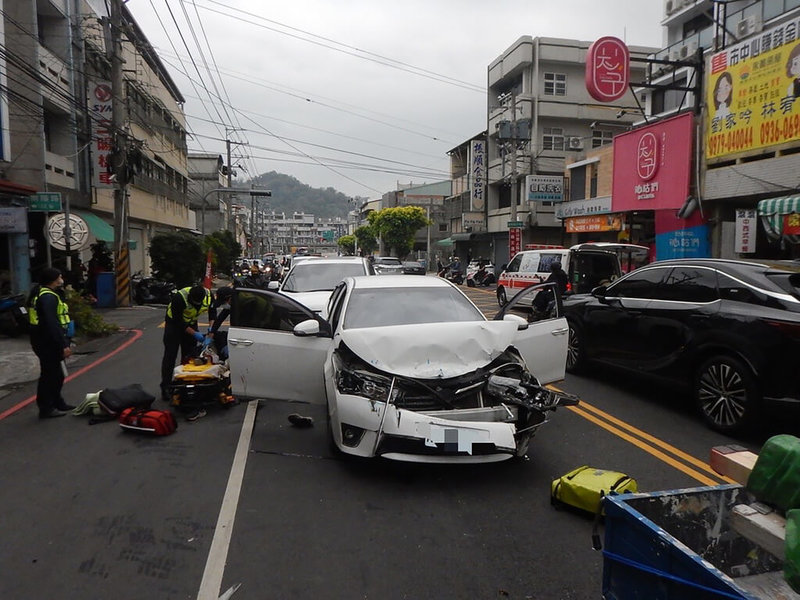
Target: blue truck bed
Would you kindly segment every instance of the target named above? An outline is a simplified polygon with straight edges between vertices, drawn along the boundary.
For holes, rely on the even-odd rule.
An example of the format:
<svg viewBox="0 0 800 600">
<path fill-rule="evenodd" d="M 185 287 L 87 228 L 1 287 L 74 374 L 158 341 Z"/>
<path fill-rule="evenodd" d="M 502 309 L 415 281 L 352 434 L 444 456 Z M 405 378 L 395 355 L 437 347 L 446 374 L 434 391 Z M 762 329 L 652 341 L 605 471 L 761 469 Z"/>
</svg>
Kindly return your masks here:
<svg viewBox="0 0 800 600">
<path fill-rule="evenodd" d="M 722 485 L 647 493 L 627 494 L 605 497 L 605 531 L 603 579 L 603 599 L 611 600 L 687 600 L 728 598 L 754 600 L 800 600 L 800 595 L 793 592 L 783 579 L 782 561 L 733 530 L 730 525 L 730 511 L 736 504 L 749 504 L 753 499 L 741 485 Z"/>
</svg>

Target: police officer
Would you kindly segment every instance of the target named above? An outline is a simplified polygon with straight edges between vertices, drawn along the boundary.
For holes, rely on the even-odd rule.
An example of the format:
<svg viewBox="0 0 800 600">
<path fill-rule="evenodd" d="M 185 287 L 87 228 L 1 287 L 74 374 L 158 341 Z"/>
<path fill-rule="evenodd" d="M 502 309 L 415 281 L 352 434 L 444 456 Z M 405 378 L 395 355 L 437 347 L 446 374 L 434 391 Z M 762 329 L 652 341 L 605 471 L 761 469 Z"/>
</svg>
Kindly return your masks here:
<svg viewBox="0 0 800 600">
<path fill-rule="evenodd" d="M 62 361 L 71 355 L 70 342 L 66 332 L 70 325 L 68 307 L 57 290 L 65 285 L 62 275 L 58 269 L 46 268 L 40 273 L 39 279 L 40 283 L 32 288 L 28 301 L 31 346 L 40 363 L 40 375 L 37 386 L 36 400 L 39 410 L 39 418 L 43 419 L 63 416 L 75 407 L 66 403 L 61 394 L 66 371 L 62 367 Z"/>
<path fill-rule="evenodd" d="M 212 296 L 209 290 L 200 285 L 196 285 L 192 287 L 186 287 L 173 293 L 171 301 L 167 307 L 165 321 L 165 329 L 163 338 L 164 348 L 161 370 L 161 385 L 162 399 L 168 401 L 168 389 L 171 382 L 178 350 L 181 350 L 181 361 L 185 362 L 191 355 L 196 347 L 196 343 L 204 341 L 205 337 L 200 331 L 197 323 L 199 315 L 208 312 L 212 301 Z"/>
</svg>

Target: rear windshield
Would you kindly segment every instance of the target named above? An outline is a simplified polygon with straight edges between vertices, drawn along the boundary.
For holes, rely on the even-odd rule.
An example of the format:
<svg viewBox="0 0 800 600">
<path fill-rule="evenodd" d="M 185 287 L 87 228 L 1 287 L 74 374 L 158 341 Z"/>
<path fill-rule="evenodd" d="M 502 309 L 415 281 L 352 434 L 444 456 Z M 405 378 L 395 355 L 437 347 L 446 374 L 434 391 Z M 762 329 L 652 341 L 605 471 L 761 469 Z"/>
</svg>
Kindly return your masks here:
<svg viewBox="0 0 800 600">
<path fill-rule="evenodd" d="M 347 308 L 344 325 L 344 329 L 363 328 L 411 324 L 477 321 L 486 321 L 483 314 L 457 290 L 450 288 L 421 288 L 404 288 L 401 293 L 392 288 L 357 289 L 352 292 Z"/>
<path fill-rule="evenodd" d="M 345 263 L 320 263 L 310 260 L 296 265 L 292 270 L 281 288 L 283 292 L 292 292 L 332 291 L 338 283 L 348 276 L 362 276 L 366 274 L 365 268 L 361 262 Z"/>
</svg>

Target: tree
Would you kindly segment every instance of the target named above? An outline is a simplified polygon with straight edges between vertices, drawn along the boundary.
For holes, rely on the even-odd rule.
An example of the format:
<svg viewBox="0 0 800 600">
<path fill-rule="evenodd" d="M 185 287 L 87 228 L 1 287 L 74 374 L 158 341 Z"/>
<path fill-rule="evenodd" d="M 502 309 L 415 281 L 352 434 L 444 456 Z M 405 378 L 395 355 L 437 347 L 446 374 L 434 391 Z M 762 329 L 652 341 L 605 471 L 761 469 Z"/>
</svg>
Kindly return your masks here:
<svg viewBox="0 0 800 600">
<path fill-rule="evenodd" d="M 371 225 L 362 225 L 356 229 L 354 233 L 357 240 L 360 254 L 365 255 L 372 254 L 378 245 L 374 229 Z"/>
<path fill-rule="evenodd" d="M 353 235 L 343 235 L 337 241 L 338 246 L 344 254 L 349 255 L 355 255 L 355 249 L 356 237 Z"/>
<path fill-rule="evenodd" d="M 388 248 L 394 250 L 396 257 L 405 258 L 413 248 L 414 236 L 418 230 L 433 223 L 428 219 L 424 208 L 417 206 L 400 206 L 387 208 L 370 213 L 368 219 L 370 225 Z"/>
<path fill-rule="evenodd" d="M 223 231 L 216 231 L 204 238 L 203 243 L 206 251 L 210 249 L 213 255 L 212 263 L 215 272 L 231 273 L 233 269 L 233 262 L 241 255 L 242 249 L 241 245 L 236 240 L 232 232 L 225 230 Z"/>
<path fill-rule="evenodd" d="M 179 288 L 195 284 L 202 279 L 205 267 L 205 260 L 206 256 L 199 238 L 187 232 L 173 232 L 171 233 L 157 234 L 152 239 L 149 251 L 154 274 L 157 278 L 173 283 Z"/>
</svg>

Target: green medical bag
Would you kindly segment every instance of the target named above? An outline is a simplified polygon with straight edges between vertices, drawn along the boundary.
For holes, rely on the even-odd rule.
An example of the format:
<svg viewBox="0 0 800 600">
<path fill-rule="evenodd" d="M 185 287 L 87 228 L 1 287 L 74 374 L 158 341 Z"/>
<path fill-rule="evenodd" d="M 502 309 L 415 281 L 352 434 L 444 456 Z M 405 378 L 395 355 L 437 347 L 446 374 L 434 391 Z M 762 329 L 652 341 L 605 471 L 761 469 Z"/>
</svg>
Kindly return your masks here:
<svg viewBox="0 0 800 600">
<path fill-rule="evenodd" d="M 587 466 L 582 466 L 554 480 L 551 485 L 551 502 L 554 506 L 567 505 L 595 514 L 599 509 L 602 496 L 612 493 L 637 492 L 637 484 L 635 480 L 623 473 L 594 468 Z"/>
</svg>

